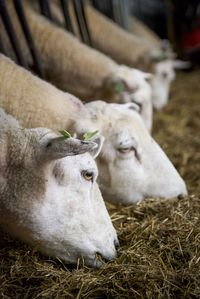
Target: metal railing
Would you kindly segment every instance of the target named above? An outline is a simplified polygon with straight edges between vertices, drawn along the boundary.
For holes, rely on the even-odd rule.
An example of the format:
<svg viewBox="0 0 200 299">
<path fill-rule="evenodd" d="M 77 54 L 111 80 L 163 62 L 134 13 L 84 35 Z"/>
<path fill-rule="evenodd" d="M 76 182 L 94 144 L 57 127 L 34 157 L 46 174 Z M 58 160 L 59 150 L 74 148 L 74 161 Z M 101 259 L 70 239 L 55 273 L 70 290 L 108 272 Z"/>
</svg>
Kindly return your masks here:
<svg viewBox="0 0 200 299">
<path fill-rule="evenodd" d="M 40 56 L 31 33 L 26 17 L 24 10 L 23 5 L 21 0 L 12 0 L 15 11 L 17 16 L 26 41 L 29 51 L 31 55 L 34 66 L 33 70 L 42 78 L 44 78 L 44 74 L 41 63 Z M 23 52 L 19 42 L 13 25 L 11 16 L 9 14 L 9 10 L 7 7 L 7 0 L 0 0 L 0 15 L 11 44 L 17 59 L 17 61 L 22 67 L 28 68 L 27 64 L 23 56 Z M 90 31 L 88 25 L 87 18 L 85 10 L 85 0 L 72 0 L 72 7 L 74 11 L 75 20 L 79 31 L 82 42 L 86 44 L 91 47 L 93 46 Z M 59 0 L 61 11 L 64 17 L 66 30 L 75 35 L 75 32 L 70 15 L 69 8 L 69 0 Z M 111 10 L 114 19 L 121 25 L 123 25 L 122 14 L 122 6 L 119 0 L 107 0 L 107 5 Z M 51 1 L 47 0 L 38 0 L 39 5 L 41 14 L 48 19 L 50 22 L 54 22 L 52 13 L 51 8 Z M 0 35 L 0 52 L 6 54 L 3 43 Z M 99 0 L 93 0 L 93 5 L 97 4 Z"/>
</svg>

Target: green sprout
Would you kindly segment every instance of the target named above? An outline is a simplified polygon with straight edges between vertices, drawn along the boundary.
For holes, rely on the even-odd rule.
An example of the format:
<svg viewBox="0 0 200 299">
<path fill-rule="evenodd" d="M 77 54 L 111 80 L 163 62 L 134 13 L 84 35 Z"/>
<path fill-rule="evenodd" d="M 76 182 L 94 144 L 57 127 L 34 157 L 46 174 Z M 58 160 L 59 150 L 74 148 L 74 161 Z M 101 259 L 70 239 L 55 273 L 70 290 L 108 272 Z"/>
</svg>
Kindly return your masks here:
<svg viewBox="0 0 200 299">
<path fill-rule="evenodd" d="M 123 92 L 125 88 L 124 84 L 121 82 L 120 82 L 116 84 L 115 87 L 115 91 L 118 93 Z"/>
<path fill-rule="evenodd" d="M 60 130 L 59 133 L 64 137 L 62 138 L 67 139 L 71 137 L 71 135 L 68 131 L 64 130 Z"/>
<path fill-rule="evenodd" d="M 93 132 L 88 132 L 83 135 L 83 140 L 85 141 L 89 140 L 98 133 L 98 130 L 97 130 Z"/>
</svg>

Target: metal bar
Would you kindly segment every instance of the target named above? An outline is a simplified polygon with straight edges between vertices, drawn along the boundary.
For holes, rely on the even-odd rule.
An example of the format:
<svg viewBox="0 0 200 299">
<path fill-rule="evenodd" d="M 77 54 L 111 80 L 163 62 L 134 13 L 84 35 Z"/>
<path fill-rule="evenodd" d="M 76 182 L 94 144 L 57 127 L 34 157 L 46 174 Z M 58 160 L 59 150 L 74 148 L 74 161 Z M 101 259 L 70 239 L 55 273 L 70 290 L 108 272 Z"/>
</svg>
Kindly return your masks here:
<svg viewBox="0 0 200 299">
<path fill-rule="evenodd" d="M 112 8 L 113 18 L 115 22 L 121 26 L 121 20 L 120 9 L 120 5 L 118 0 L 112 0 Z"/>
<path fill-rule="evenodd" d="M 125 28 L 124 20 L 125 16 L 124 15 L 125 13 L 123 3 L 125 1 L 121 0 L 121 1 L 118 0 L 119 13 L 120 19 L 120 26 L 123 28 Z"/>
<path fill-rule="evenodd" d="M 74 32 L 70 17 L 69 12 L 68 4 L 68 0 L 60 0 L 60 4 L 63 12 L 63 14 L 65 21 L 66 29 L 70 32 L 74 34 Z"/>
<path fill-rule="evenodd" d="M 50 20 L 53 21 L 52 15 L 50 7 L 49 2 L 48 0 L 39 0 L 40 9 L 42 14 Z"/>
<path fill-rule="evenodd" d="M 109 0 L 110 4 L 111 14 L 111 19 L 115 21 L 117 20 L 115 20 L 114 9 L 114 0 Z"/>
<path fill-rule="evenodd" d="M 79 30 L 81 38 L 81 39 L 85 44 L 85 41 L 86 43 L 85 38 L 81 22 L 81 19 L 79 5 L 79 0 L 76 0 L 72 1 L 75 14 Z"/>
<path fill-rule="evenodd" d="M 6 1 L 4 0 L 0 0 L 0 11 L 1 17 L 7 33 L 9 37 L 10 41 L 15 53 L 17 60 L 19 64 L 25 67 L 27 66 L 24 59 L 23 60 L 22 52 L 15 33 L 13 25 L 6 6 Z"/>
<path fill-rule="evenodd" d="M 128 32 L 130 27 L 130 23 L 131 9 L 130 3 L 128 0 L 128 4 L 126 0 L 122 0 L 122 10 L 123 14 L 122 18 L 123 22 L 123 28 L 127 30 Z"/>
<path fill-rule="evenodd" d="M 88 39 L 87 44 L 90 46 L 92 46 L 92 42 L 89 30 L 86 16 L 85 11 L 84 3 L 82 2 L 85 0 L 80 0 L 80 6 L 82 14 L 82 18 L 83 20 L 85 33 L 87 37 L 87 41 Z"/>
<path fill-rule="evenodd" d="M 2 54 L 6 55 L 6 52 L 2 41 L 1 34 L 0 36 L 0 53 L 4 53 Z"/>
<path fill-rule="evenodd" d="M 40 77 L 43 78 L 44 78 L 44 74 L 42 69 L 41 64 L 38 53 L 35 46 L 30 30 L 28 26 L 24 11 L 21 1 L 22 0 L 13 0 L 14 6 L 20 22 L 28 47 L 32 56 L 35 68 L 35 70 Z"/>
<path fill-rule="evenodd" d="M 96 9 L 100 11 L 100 12 L 104 14 L 108 17 L 112 19 L 112 5 L 111 0 L 100 0 L 102 1 L 96 0 L 92 0 L 92 4 L 95 8 Z"/>
</svg>

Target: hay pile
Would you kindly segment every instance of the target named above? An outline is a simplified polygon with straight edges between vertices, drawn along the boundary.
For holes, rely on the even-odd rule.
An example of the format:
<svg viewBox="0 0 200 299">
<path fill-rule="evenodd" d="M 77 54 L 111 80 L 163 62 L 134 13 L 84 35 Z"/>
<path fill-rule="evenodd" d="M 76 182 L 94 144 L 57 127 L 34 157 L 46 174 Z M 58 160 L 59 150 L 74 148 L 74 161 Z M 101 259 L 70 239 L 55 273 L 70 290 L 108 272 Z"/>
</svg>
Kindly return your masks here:
<svg viewBox="0 0 200 299">
<path fill-rule="evenodd" d="M 117 209 L 113 207 L 109 207 L 112 218 L 118 232 L 120 243 L 119 257 L 114 261 L 107 264 L 100 270 L 95 270 L 80 266 L 76 268 L 65 265 L 58 261 L 48 259 L 35 252 L 27 246 L 2 234 L 0 242 L 0 298 L 93 298 L 177 298 L 200 298 L 200 187 L 199 182 L 200 164 L 200 116 L 200 71 L 187 74 L 180 74 L 172 90 L 172 100 L 166 109 L 156 114 L 154 135 L 156 139 L 163 147 L 186 181 L 190 194 L 187 198 L 179 200 L 175 199 L 158 201 L 154 199 L 150 199 L 135 207 Z"/>
</svg>

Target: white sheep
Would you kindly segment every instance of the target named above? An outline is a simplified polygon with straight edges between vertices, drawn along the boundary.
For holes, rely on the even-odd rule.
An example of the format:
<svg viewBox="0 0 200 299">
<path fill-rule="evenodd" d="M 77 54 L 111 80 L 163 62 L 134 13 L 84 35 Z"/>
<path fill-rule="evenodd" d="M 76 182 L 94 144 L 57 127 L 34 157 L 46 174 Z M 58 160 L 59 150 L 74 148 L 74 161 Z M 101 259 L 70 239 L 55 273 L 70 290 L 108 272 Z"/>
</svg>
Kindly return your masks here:
<svg viewBox="0 0 200 299">
<path fill-rule="evenodd" d="M 103 145 L 102 150 L 97 160 L 97 164 L 99 169 L 99 185 L 105 199 L 114 203 L 131 204 L 136 203 L 148 197 L 158 197 L 167 198 L 187 195 L 186 185 L 176 170 L 163 151 L 145 128 L 144 124 L 139 114 L 135 111 L 135 107 L 133 103 L 125 104 L 109 104 L 102 101 L 94 101 L 85 105 L 89 110 L 99 132 L 105 136 L 105 141 Z"/>
<path fill-rule="evenodd" d="M 148 129 L 151 129 L 152 115 L 151 89 L 148 82 L 151 76 L 150 74 L 136 71 L 125 66 L 116 64 L 113 60 L 101 53 L 84 45 L 71 35 L 64 30 L 57 27 L 25 5 L 25 11 L 32 34 L 39 53 L 46 78 L 55 85 L 65 91 L 72 93 L 77 96 L 86 101 L 101 98 L 108 101 L 115 102 L 128 102 L 135 101 L 136 97 L 142 106 L 141 112 L 145 122 L 148 123 Z M 27 63 L 31 64 L 31 58 L 25 42 L 24 37 L 13 9 L 12 3 L 8 2 L 9 12 L 12 18 L 20 45 L 23 50 L 23 54 Z M 10 47 L 2 28 L 1 29 L 5 47 L 10 56 L 13 57 Z M 136 88 L 139 93 L 135 96 Z"/>
<path fill-rule="evenodd" d="M 48 127 L 54 130 L 66 128 L 71 132 L 80 134 L 94 129 L 87 110 L 79 99 L 69 93 L 63 92 L 46 82 L 35 76 L 28 71 L 21 67 L 20 67 L 4 55 L 0 54 L 0 96 L 1 94 L 0 104 L 5 110 L 7 112 L 14 116 L 19 120 L 21 125 L 27 127 Z"/>
<path fill-rule="evenodd" d="M 121 94 L 113 95 L 115 84 L 111 84 L 111 82 L 117 82 L 119 78 L 120 69 L 125 67 L 124 64 L 132 67 L 134 66 L 149 72 L 150 70 L 155 75 L 151 78 L 148 73 L 141 73 L 139 76 L 137 70 L 128 68 L 131 75 L 131 84 L 129 83 L 129 90 L 134 91 L 134 86 L 139 86 L 139 91 L 140 97 L 139 102 L 142 102 L 145 112 L 142 116 L 146 123 L 150 123 L 150 120 L 147 120 L 144 115 L 150 115 L 152 113 L 145 103 L 150 102 L 149 107 L 152 103 L 149 100 L 151 96 L 143 86 L 146 84 L 145 80 L 152 82 L 152 90 L 153 88 L 152 98 L 153 104 L 156 109 L 161 109 L 168 103 L 171 82 L 175 79 L 175 69 L 181 69 L 190 67 L 189 63 L 178 60 L 174 60 L 174 55 L 168 41 L 163 41 L 150 30 L 133 17 L 132 18 L 132 25 L 135 35 L 125 31 L 116 24 L 97 11 L 91 5 L 86 5 L 87 18 L 94 47 L 109 56 L 122 65 L 116 70 L 114 78 L 107 79 L 103 93 L 99 94 L 99 98 L 109 99 L 119 103 L 127 102 L 127 97 L 129 102 L 133 101 L 133 96 L 130 98 Z M 64 19 L 60 9 L 58 0 L 51 0 L 51 7 L 54 21 L 61 27 L 65 27 Z M 71 6 L 71 1 L 69 1 L 69 10 L 71 19 L 77 36 L 79 36 L 76 22 L 73 10 Z M 127 77 L 124 77 L 122 81 L 127 82 Z M 37 10 L 35 3 L 31 2 L 35 9 Z M 97 98 L 94 94 L 93 99 Z M 56 50 L 59 54 L 59 49 Z M 82 52 L 81 48 L 78 49 Z M 64 88 L 62 84 L 61 88 Z M 88 66 L 90 66 L 88 61 Z M 79 96 L 83 98 L 80 94 Z"/>
<path fill-rule="evenodd" d="M 79 257 L 83 257 L 87 265 L 97 267 L 101 265 L 100 261 L 95 259 L 98 251 L 107 261 L 117 256 L 115 247 L 118 243 L 116 232 L 112 224 L 97 184 L 96 180 L 98 172 L 94 160 L 100 149 L 95 142 L 85 142 L 72 138 L 65 139 L 46 128 L 24 129 L 10 116 L 6 115 L 0 108 L 0 144 L 1 148 L 0 161 L 0 227 L 7 232 L 20 239 L 30 244 L 45 254 L 57 257 L 68 263 L 76 263 Z"/>
<path fill-rule="evenodd" d="M 130 19 L 130 23 L 129 28 L 130 32 L 139 37 L 146 40 L 147 42 L 153 44 L 151 45 L 155 47 L 158 48 L 161 46 L 161 40 L 157 34 L 141 21 L 134 16 L 131 16 Z"/>
<path fill-rule="evenodd" d="M 75 125 L 75 130 L 80 134 L 85 132 L 85 128 L 90 126 L 93 130 L 97 130 L 106 138 L 102 150 L 102 154 L 98 157 L 97 161 L 100 172 L 99 177 L 100 188 L 103 190 L 105 198 L 116 203 L 132 204 L 149 196 L 162 197 L 166 198 L 186 194 L 186 187 L 179 175 L 163 152 L 151 137 L 146 129 L 140 116 L 135 110 L 139 107 L 132 103 L 124 104 L 110 104 L 100 101 L 88 103 L 84 108 L 88 117 L 87 124 L 77 115 L 77 121 Z M 23 126 L 30 127 L 45 126 L 57 131 L 60 129 L 68 129 L 67 117 L 70 111 L 68 108 L 68 101 L 63 97 L 63 93 L 54 88 L 49 84 L 34 76 L 26 70 L 13 63 L 9 59 L 2 56 L 0 59 L 0 96 L 0 105 L 9 113 L 15 116 Z M 66 116 L 63 114 L 67 111 Z"/>
<path fill-rule="evenodd" d="M 154 104 L 154 97 L 156 97 L 155 102 L 159 102 L 159 107 L 155 104 L 155 108 L 160 108 L 165 106 L 168 99 L 169 91 L 171 83 L 174 79 L 175 75 L 173 59 L 174 55 L 170 49 L 163 51 L 163 44 L 161 40 L 156 42 L 152 39 L 143 38 L 143 36 L 134 35 L 126 31 L 102 14 L 96 10 L 90 5 L 86 5 L 86 13 L 91 37 L 94 47 L 114 59 L 118 63 L 127 65 L 131 67 L 137 67 L 145 71 L 151 72 L 154 74 L 153 79 L 153 93 L 152 98 Z M 158 61 L 161 59 L 166 60 L 163 62 Z"/>
</svg>

